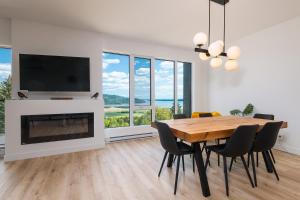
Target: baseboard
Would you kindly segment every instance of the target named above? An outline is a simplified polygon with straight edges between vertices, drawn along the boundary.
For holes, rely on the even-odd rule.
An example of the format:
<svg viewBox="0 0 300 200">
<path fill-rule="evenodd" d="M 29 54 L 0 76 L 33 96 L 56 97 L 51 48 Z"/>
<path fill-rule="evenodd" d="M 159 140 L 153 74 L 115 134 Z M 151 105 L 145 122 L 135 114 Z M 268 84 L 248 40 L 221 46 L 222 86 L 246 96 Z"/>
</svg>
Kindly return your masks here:
<svg viewBox="0 0 300 200">
<path fill-rule="evenodd" d="M 156 133 L 150 132 L 150 133 L 134 134 L 130 135 L 118 136 L 106 138 L 106 141 L 107 143 L 112 142 L 121 141 L 134 139 L 145 138 L 152 137 L 158 134 Z"/>
<path fill-rule="evenodd" d="M 6 162 L 18 160 L 22 160 L 32 158 L 42 157 L 56 155 L 68 153 L 84 151 L 89 150 L 104 148 L 105 147 L 105 143 L 99 143 L 101 144 L 89 145 L 84 145 L 68 148 L 62 148 L 50 150 L 43 150 L 39 151 L 22 153 L 18 154 L 5 154 L 4 157 L 4 161 Z"/>
<path fill-rule="evenodd" d="M 300 148 L 296 147 L 289 146 L 280 144 L 276 144 L 276 146 L 274 148 L 279 150 L 282 151 L 297 155 L 300 155 Z"/>
</svg>

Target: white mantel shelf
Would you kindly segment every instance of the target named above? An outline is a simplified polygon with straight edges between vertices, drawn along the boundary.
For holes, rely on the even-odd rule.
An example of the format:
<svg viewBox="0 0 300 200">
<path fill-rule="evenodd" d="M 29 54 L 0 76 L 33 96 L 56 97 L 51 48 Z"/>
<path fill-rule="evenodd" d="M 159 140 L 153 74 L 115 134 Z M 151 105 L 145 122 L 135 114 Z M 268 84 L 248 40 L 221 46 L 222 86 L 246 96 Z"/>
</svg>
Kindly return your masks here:
<svg viewBox="0 0 300 200">
<path fill-rule="evenodd" d="M 67 153 L 80 151 L 94 149 L 103 148 L 105 145 L 104 139 L 103 104 L 102 100 L 90 100 L 85 100 L 10 100 L 5 103 L 5 145 L 5 152 L 4 161 L 10 161 L 31 158 L 45 156 Z M 21 115 L 61 114 L 68 113 L 86 113 L 89 112 L 94 112 L 94 137 L 78 139 L 58 141 L 42 143 L 21 145 Z"/>
</svg>

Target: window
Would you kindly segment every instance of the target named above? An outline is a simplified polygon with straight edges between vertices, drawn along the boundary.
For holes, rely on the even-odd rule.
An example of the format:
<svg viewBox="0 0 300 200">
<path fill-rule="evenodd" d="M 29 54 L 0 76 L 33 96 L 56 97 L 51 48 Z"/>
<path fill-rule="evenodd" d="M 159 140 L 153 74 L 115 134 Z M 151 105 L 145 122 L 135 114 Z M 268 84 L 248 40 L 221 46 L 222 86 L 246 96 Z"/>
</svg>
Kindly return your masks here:
<svg viewBox="0 0 300 200">
<path fill-rule="evenodd" d="M 174 70 L 175 62 L 166 60 L 156 59 L 155 62 L 155 104 L 156 108 L 155 109 L 156 113 L 155 115 L 157 120 L 165 120 L 170 119 L 172 118 L 174 113 L 175 113 L 174 100 Z"/>
<path fill-rule="evenodd" d="M 191 63 L 181 62 L 170 60 L 158 59 L 105 52 L 103 55 L 103 95 L 105 107 L 105 128 L 128 127 L 150 125 L 153 120 L 165 120 L 172 119 L 174 113 L 184 113 L 190 116 L 191 108 Z M 119 132 L 114 135 L 126 135 L 126 133 L 115 130 Z M 136 130 L 142 130 L 141 128 Z"/>
<path fill-rule="evenodd" d="M 151 60 L 146 58 L 141 58 L 138 57 L 134 58 L 134 77 L 135 85 L 134 83 L 135 89 L 135 105 L 138 106 L 150 106 L 151 104 L 151 92 L 150 88 L 151 80 L 150 72 L 151 68 Z"/>
<path fill-rule="evenodd" d="M 5 99 L 10 99 L 11 97 L 11 72 L 12 54 L 12 50 L 9 48 L 0 48 L 0 135 L 3 135 L 5 131 L 4 128 L 4 103 Z"/>
<path fill-rule="evenodd" d="M 130 119 L 129 112 L 130 105 L 129 90 L 129 67 L 130 59 L 128 55 L 109 53 L 103 53 L 103 97 L 104 101 L 105 123 L 105 128 L 125 127 L 130 125 Z"/>
</svg>

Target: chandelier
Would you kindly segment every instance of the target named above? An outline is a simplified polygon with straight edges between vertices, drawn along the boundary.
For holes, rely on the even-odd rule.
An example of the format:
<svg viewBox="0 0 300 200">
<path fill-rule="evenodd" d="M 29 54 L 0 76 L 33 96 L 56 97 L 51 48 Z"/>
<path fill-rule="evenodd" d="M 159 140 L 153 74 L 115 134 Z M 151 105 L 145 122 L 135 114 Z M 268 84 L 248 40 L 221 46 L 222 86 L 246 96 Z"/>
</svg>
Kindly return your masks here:
<svg viewBox="0 0 300 200">
<path fill-rule="evenodd" d="M 236 46 L 231 46 L 233 47 L 228 48 L 227 52 L 225 52 L 225 47 L 226 31 L 225 33 L 226 27 L 226 4 L 230 1 L 228 0 L 209 0 L 209 24 L 208 37 L 205 33 L 201 32 L 200 32 L 195 35 L 193 39 L 193 42 L 195 46 L 195 52 L 198 52 L 199 54 L 200 59 L 205 61 L 210 59 L 210 65 L 212 68 L 216 68 L 220 67 L 223 63 L 223 61 L 221 57 L 227 57 L 227 60 L 225 64 L 225 69 L 228 71 L 232 71 L 238 69 L 238 64 L 237 60 L 240 56 L 240 48 Z M 223 19 L 224 19 L 223 23 L 224 27 L 223 32 L 223 40 L 218 40 L 214 42 L 211 43 L 211 1 L 212 1 L 221 5 L 224 6 L 224 14 Z M 207 43 L 207 49 L 204 48 Z"/>
</svg>

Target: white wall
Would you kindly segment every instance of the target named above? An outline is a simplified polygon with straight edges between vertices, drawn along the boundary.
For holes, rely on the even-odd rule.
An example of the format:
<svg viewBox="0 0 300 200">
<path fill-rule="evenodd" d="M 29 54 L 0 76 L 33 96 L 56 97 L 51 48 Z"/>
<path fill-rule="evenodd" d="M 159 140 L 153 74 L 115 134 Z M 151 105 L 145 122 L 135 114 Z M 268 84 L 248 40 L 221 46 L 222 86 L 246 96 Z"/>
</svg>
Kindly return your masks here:
<svg viewBox="0 0 300 200">
<path fill-rule="evenodd" d="M 300 120 L 300 109 L 299 105 L 300 99 L 300 58 L 300 41 L 299 37 L 300 33 L 300 17 L 294 19 L 261 31 L 233 43 L 241 47 L 242 53 L 240 60 L 240 70 L 236 72 L 226 72 L 222 69 L 218 70 L 210 70 L 209 98 L 210 106 L 210 110 L 217 110 L 225 114 L 229 114 L 229 111 L 236 108 L 242 108 L 248 103 L 254 104 L 255 108 L 255 112 L 266 113 L 274 113 L 277 120 L 283 120 L 289 122 L 289 128 L 281 131 L 285 138 L 279 143 L 279 147 L 290 152 L 300 154 L 300 128 L 298 124 Z"/>
<path fill-rule="evenodd" d="M 0 47 L 2 46 L 6 47 L 4 46 L 10 46 L 11 42 L 11 21 L 9 19 L 1 18 L 0 19 Z"/>
<path fill-rule="evenodd" d="M 102 39 L 98 34 L 94 33 L 54 26 L 18 20 L 13 19 L 11 27 L 12 31 L 13 64 L 12 68 L 13 91 L 13 98 L 17 98 L 17 91 L 19 91 L 19 54 L 22 53 L 34 54 L 51 55 L 72 56 L 85 57 L 89 57 L 91 66 L 90 70 L 91 78 L 91 93 L 63 93 L 65 94 L 57 93 L 38 93 L 34 92 L 30 94 L 30 98 L 35 99 L 49 99 L 49 97 L 58 96 L 74 96 L 78 98 L 82 98 L 90 95 L 96 92 L 100 92 L 101 88 L 101 66 Z"/>
</svg>

